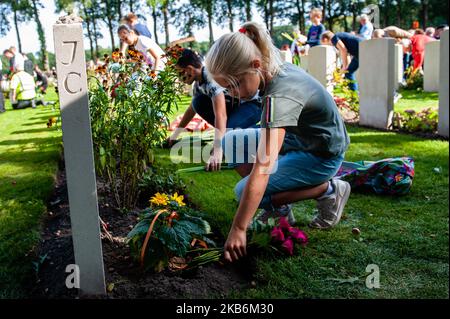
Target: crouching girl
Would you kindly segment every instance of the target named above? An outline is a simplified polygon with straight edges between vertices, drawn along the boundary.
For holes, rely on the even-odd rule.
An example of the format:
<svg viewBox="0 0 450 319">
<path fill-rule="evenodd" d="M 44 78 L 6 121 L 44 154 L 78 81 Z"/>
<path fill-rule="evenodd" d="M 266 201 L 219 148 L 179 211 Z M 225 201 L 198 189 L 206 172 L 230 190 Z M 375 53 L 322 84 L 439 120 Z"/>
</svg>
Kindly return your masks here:
<svg viewBox="0 0 450 319">
<path fill-rule="evenodd" d="M 350 184 L 333 178 L 342 163 L 349 141 L 345 126 L 332 97 L 320 83 L 299 68 L 289 63 L 283 64 L 278 50 L 274 45 L 266 29 L 261 25 L 249 21 L 237 32 L 225 35 L 218 40 L 211 49 L 206 59 L 206 65 L 212 78 L 234 96 L 245 100 L 251 98 L 259 90 L 262 97 L 263 109 L 260 129 L 235 130 L 227 133 L 222 141 L 226 160 L 236 165 L 236 169 L 243 178 L 236 186 L 235 190 L 239 205 L 225 245 L 225 259 L 233 262 L 246 254 L 246 230 L 258 208 L 264 209 L 258 218 L 266 220 L 270 217 L 287 216 L 290 223 L 295 223 L 290 204 L 300 200 L 317 199 L 318 215 L 310 222 L 310 227 L 323 229 L 335 226 L 339 221 L 350 193 Z M 257 149 L 250 146 L 257 144 Z"/>
</svg>

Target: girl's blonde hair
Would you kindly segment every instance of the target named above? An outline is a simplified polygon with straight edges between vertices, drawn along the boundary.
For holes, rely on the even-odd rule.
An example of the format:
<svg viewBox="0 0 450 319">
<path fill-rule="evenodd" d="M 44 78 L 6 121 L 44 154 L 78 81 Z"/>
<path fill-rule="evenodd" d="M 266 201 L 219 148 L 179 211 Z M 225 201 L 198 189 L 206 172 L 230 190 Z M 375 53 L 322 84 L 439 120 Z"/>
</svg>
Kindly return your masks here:
<svg viewBox="0 0 450 319">
<path fill-rule="evenodd" d="M 206 67 L 211 77 L 220 75 L 235 88 L 237 85 L 237 76 L 251 72 L 259 72 L 263 80 L 265 77 L 259 70 L 255 70 L 252 66 L 252 62 L 257 58 L 261 59 L 262 63 L 261 69 L 270 76 L 276 76 L 281 72 L 283 63 L 279 49 L 275 47 L 268 31 L 264 26 L 254 22 L 246 22 L 238 32 L 230 33 L 223 36 L 213 45 L 208 54 L 205 61 Z"/>
</svg>

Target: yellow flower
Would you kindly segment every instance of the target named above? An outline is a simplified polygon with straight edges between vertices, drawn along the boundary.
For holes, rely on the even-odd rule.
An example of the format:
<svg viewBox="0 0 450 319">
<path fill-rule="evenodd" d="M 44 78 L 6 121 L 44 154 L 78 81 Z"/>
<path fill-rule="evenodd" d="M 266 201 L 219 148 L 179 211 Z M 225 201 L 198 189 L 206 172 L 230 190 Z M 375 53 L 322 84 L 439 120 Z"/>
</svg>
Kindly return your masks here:
<svg viewBox="0 0 450 319">
<path fill-rule="evenodd" d="M 175 201 L 178 205 L 179 206 L 181 207 L 187 205 L 182 201 L 184 200 L 184 196 L 182 195 L 178 195 L 177 191 L 175 194 L 170 197 L 171 202 L 172 201 Z"/>
<path fill-rule="evenodd" d="M 150 204 L 153 204 L 157 206 L 167 206 L 168 204 L 169 198 L 167 194 L 162 194 L 158 192 L 150 199 Z"/>
</svg>

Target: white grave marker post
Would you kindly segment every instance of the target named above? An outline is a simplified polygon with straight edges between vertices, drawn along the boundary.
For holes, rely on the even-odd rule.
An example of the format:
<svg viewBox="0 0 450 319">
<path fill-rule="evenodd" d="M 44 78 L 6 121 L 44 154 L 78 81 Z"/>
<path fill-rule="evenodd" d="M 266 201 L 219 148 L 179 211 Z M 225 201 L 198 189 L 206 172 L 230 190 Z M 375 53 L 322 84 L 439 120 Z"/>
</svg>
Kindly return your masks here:
<svg viewBox="0 0 450 319">
<path fill-rule="evenodd" d="M 439 69 L 440 59 L 440 41 L 433 41 L 426 44 L 425 50 L 424 73 L 424 91 L 429 92 L 439 92 Z"/>
<path fill-rule="evenodd" d="M 403 71 L 404 67 L 403 62 L 403 45 L 399 44 L 395 44 L 395 70 L 394 79 L 395 89 L 399 89 L 401 84 L 403 81 Z"/>
<path fill-rule="evenodd" d="M 300 56 L 300 67 L 307 72 L 309 72 L 309 55 L 303 55 L 305 56 Z"/>
<path fill-rule="evenodd" d="M 333 77 L 333 73 L 336 68 L 336 54 L 334 48 L 330 46 L 319 45 L 314 47 L 310 49 L 309 54 L 309 68 L 308 72 L 315 78 L 332 94 L 334 87 L 332 83 Z"/>
<path fill-rule="evenodd" d="M 395 63 L 395 39 L 374 39 L 361 42 L 359 51 L 360 79 L 360 124 L 363 125 L 382 129 L 386 129 L 392 124 L 395 84 L 394 85 Z"/>
<path fill-rule="evenodd" d="M 105 294 L 105 284 L 102 245 L 100 235 L 99 217 L 97 195 L 90 116 L 88 101 L 87 80 L 82 24 L 63 17 L 53 26 L 57 73 L 64 147 L 64 153 L 66 170 L 72 233 L 75 261 L 80 271 L 80 293 L 86 295 L 98 295 Z"/>
<path fill-rule="evenodd" d="M 448 138 L 449 136 L 449 31 L 447 30 L 441 35 L 440 48 L 440 76 L 439 80 L 440 84 L 439 95 L 439 115 L 438 130 L 439 134 Z"/>
</svg>

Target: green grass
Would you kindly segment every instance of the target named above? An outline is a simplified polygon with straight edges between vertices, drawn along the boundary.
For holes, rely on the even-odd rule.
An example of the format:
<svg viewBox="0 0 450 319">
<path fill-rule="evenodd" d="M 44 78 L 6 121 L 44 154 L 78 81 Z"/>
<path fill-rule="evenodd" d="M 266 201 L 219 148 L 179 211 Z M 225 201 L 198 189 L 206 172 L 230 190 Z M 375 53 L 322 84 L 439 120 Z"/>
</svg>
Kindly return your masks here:
<svg viewBox="0 0 450 319">
<path fill-rule="evenodd" d="M 395 104 L 394 109 L 396 111 L 402 111 L 410 109 L 414 110 L 418 112 L 424 109 L 428 108 L 432 108 L 437 110 L 439 105 L 439 94 L 434 92 L 428 92 L 408 90 L 402 90 L 400 91 L 402 98 Z"/>
<path fill-rule="evenodd" d="M 53 128 L 48 129 L 46 125 L 48 118 L 58 113 L 49 106 L 40 106 L 36 109 L 12 110 L 8 100 L 7 102 L 7 112 L 0 114 L 0 272 L 0 298 L 13 298 L 25 296 L 24 283 L 28 280 L 32 280 L 32 254 L 29 254 L 40 239 L 39 234 L 41 218 L 46 210 L 45 202 L 53 188 L 55 177 L 57 171 L 61 148 L 61 132 Z M 58 100 L 54 90 L 50 89 L 45 100 Z"/>
<path fill-rule="evenodd" d="M 292 257 L 280 258 L 258 257 L 256 275 L 258 279 L 257 288 L 235 292 L 230 297 L 251 298 L 448 298 L 449 247 L 448 242 L 448 178 L 449 142 L 422 139 L 415 136 L 348 127 L 352 142 L 346 157 L 347 161 L 374 160 L 396 156 L 412 156 L 416 162 L 416 175 L 411 193 L 404 197 L 389 197 L 370 194 L 353 193 L 347 205 L 343 219 L 337 227 L 328 231 L 311 230 L 306 226 L 315 213 L 315 201 L 308 201 L 294 205 L 294 210 L 299 226 L 309 234 L 310 241 L 303 254 Z M 239 177 L 233 170 L 213 173 L 202 172 L 181 174 L 188 186 L 189 198 L 195 205 L 208 214 L 208 220 L 226 237 L 238 204 L 234 198 L 233 188 Z M 377 264 L 380 269 L 381 289 L 370 290 L 365 286 L 366 268 L 370 264 Z M 170 160 L 168 151 L 159 151 L 160 162 L 166 163 Z M 352 233 L 353 226 L 361 229 L 361 242 Z M 352 283 L 338 283 L 339 279 L 358 278 Z M 435 168 L 441 169 L 439 174 Z"/>
<path fill-rule="evenodd" d="M 256 288 L 234 292 L 230 297 L 259 298 L 435 298 L 448 298 L 448 142 L 424 139 L 413 136 L 349 127 L 352 143 L 347 155 L 347 161 L 373 160 L 394 156 L 410 155 L 416 160 L 416 175 L 411 193 L 407 196 L 396 198 L 354 193 L 350 198 L 343 221 L 335 228 L 329 231 L 310 231 L 306 226 L 314 214 L 314 201 L 309 201 L 294 205 L 299 227 L 307 231 L 310 241 L 303 254 L 292 257 L 280 258 L 258 257 L 256 274 L 258 279 Z M 61 132 L 54 129 L 47 129 L 45 123 L 55 112 L 48 107 L 41 107 L 35 110 L 8 111 L 0 116 L 0 298 L 22 297 L 27 295 L 23 289 L 25 281 L 32 279 L 32 256 L 27 256 L 39 239 L 39 227 L 41 218 L 45 210 L 45 201 L 52 189 L 61 147 Z M 208 215 L 208 220 L 226 237 L 237 206 L 232 189 L 240 177 L 233 171 L 228 170 L 214 173 L 186 173 L 181 175 L 188 185 L 189 199 Z M 381 289 L 370 290 L 365 287 L 366 266 L 373 263 L 380 267 Z M 171 166 L 169 150 L 157 150 L 157 160 L 160 165 Z M 413 107 L 422 104 L 422 95 L 409 97 L 404 100 L 410 100 Z M 350 231 L 354 227 L 360 228 L 362 241 L 357 241 Z M 189 105 L 189 98 L 183 98 L 183 102 L 176 115 L 182 113 Z M 359 278 L 352 283 L 339 284 L 336 279 Z M 177 167 L 186 167 L 200 164 L 181 164 Z M 48 98 L 56 99 L 53 92 Z M 436 101 L 431 94 L 429 101 Z M 440 168 L 440 174 L 433 168 Z"/>
</svg>

